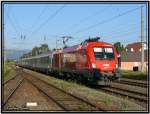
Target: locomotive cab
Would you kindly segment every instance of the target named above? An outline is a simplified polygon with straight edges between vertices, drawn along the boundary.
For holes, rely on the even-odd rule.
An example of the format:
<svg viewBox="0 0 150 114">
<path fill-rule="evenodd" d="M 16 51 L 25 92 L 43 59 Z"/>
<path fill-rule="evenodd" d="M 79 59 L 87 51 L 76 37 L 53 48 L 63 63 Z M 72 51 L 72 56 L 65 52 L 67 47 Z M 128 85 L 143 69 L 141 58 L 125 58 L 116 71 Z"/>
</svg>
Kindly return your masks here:
<svg viewBox="0 0 150 114">
<path fill-rule="evenodd" d="M 110 83 L 111 81 L 119 79 L 120 75 L 120 72 L 118 64 L 118 55 L 116 51 L 116 50 L 113 45 L 108 43 L 102 42 L 92 42 L 88 44 L 88 52 L 90 60 L 90 65 L 92 70 L 92 74 L 94 78 L 93 79 L 94 84 L 103 85 L 109 85 L 112 83 Z"/>
</svg>

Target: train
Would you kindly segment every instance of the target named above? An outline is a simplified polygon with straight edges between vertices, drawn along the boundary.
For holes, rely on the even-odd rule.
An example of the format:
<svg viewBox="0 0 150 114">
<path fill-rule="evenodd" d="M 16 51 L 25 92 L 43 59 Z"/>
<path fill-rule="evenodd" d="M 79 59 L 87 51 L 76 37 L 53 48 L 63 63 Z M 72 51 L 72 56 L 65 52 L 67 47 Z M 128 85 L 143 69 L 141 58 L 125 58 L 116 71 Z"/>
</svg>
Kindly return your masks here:
<svg viewBox="0 0 150 114">
<path fill-rule="evenodd" d="M 93 39 L 88 39 L 86 40 L 80 44 L 69 47 L 66 47 L 62 49 L 55 50 L 55 51 L 44 54 L 42 54 L 35 56 L 18 60 L 17 63 L 18 66 L 30 69 L 37 71 L 45 72 L 45 73 L 54 75 L 60 78 L 75 79 L 80 81 L 84 83 L 88 83 L 93 85 L 110 85 L 112 81 L 117 80 L 118 80 L 120 76 L 119 59 L 119 53 L 118 55 L 116 49 L 112 44 L 105 42 L 100 41 Z"/>
</svg>

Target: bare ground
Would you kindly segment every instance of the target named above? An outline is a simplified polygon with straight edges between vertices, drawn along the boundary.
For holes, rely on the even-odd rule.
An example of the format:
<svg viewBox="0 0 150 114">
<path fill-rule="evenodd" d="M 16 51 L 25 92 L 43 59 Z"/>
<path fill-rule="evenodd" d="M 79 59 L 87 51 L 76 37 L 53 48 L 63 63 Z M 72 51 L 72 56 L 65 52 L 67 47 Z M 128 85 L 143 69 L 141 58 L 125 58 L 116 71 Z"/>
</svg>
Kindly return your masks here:
<svg viewBox="0 0 150 114">
<path fill-rule="evenodd" d="M 31 111 L 35 110 L 56 111 L 61 111 L 62 109 L 56 105 L 53 101 L 43 94 L 36 89 L 38 88 L 36 88 L 30 83 L 26 80 L 24 80 L 20 87 L 17 90 L 13 95 L 11 98 L 6 104 L 4 108 L 4 110 L 16 110 L 21 111 L 25 110 L 29 111 L 27 110 L 33 110 Z M 37 106 L 27 106 L 27 103 L 37 103 Z"/>
</svg>

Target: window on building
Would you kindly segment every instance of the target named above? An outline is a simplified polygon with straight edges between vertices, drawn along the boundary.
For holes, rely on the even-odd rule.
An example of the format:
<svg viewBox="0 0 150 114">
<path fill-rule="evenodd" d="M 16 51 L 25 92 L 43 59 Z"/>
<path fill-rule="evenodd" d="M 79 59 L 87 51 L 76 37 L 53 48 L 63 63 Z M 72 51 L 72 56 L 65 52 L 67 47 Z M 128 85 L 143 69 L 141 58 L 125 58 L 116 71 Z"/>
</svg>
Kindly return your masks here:
<svg viewBox="0 0 150 114">
<path fill-rule="evenodd" d="M 131 52 L 135 51 L 133 50 L 135 49 L 131 48 Z"/>
</svg>

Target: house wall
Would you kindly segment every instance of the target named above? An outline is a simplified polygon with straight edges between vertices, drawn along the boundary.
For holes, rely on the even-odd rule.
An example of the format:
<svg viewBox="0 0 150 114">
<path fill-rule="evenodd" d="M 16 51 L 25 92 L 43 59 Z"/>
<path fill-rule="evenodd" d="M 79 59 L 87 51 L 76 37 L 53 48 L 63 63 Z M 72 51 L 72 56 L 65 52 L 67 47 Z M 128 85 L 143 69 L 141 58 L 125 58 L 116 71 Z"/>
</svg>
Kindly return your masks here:
<svg viewBox="0 0 150 114">
<path fill-rule="evenodd" d="M 121 62 L 121 69 L 124 70 L 133 70 L 134 65 L 135 66 L 138 66 L 139 70 L 141 69 L 141 62 Z M 147 62 L 144 62 L 144 69 L 146 70 L 147 69 L 148 70 Z"/>
</svg>

